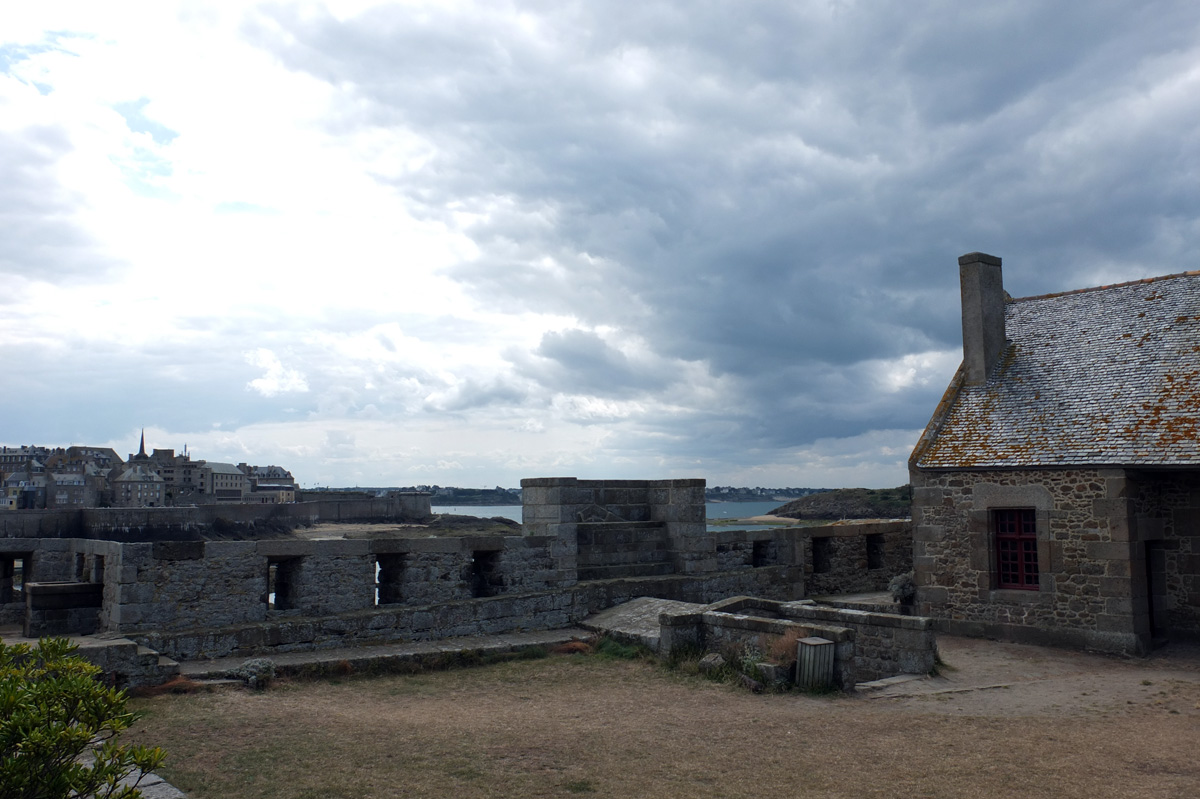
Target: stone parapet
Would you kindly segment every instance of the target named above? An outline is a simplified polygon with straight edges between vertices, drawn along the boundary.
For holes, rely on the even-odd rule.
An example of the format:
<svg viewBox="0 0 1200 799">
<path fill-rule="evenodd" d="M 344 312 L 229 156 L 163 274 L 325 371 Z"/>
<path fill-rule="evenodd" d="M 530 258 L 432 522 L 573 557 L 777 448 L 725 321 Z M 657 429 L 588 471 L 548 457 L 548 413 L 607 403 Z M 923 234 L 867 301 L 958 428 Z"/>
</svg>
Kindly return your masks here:
<svg viewBox="0 0 1200 799">
<path fill-rule="evenodd" d="M 730 595 L 751 594 L 783 600 L 792 598 L 794 576 L 786 566 L 693 576 L 681 575 L 592 581 L 558 589 L 445 601 L 430 604 L 380 605 L 367 610 L 326 616 L 277 616 L 255 623 L 186 630 L 153 630 L 129 634 L 132 639 L 175 659 L 188 660 L 234 656 L 267 655 L 271 653 L 477 635 L 491 635 L 523 630 L 551 629 L 573 625 L 597 611 L 646 595 L 695 603 L 708 603 Z"/>
</svg>

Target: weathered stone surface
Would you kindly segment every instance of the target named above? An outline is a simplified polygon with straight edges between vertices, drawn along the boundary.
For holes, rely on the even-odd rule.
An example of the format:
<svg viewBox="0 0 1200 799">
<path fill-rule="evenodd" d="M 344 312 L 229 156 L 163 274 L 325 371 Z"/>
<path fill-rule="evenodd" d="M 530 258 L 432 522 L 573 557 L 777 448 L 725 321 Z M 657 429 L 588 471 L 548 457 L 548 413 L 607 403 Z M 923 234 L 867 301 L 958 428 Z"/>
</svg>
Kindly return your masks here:
<svg viewBox="0 0 1200 799">
<path fill-rule="evenodd" d="M 940 540 L 921 532 L 920 557 L 914 562 L 919 591 L 919 612 L 936 616 L 945 630 L 1031 640 L 1045 634 L 1054 640 L 1113 651 L 1136 653 L 1147 651 L 1152 636 L 1176 634 L 1185 637 L 1200 636 L 1200 604 L 1194 598 L 1200 586 L 1200 571 L 1190 557 L 1200 553 L 1200 498 L 1200 473 L 1192 471 L 1147 473 L 1108 469 L 1069 468 L 963 472 L 912 472 L 923 525 L 943 528 Z M 990 508 L 1033 507 L 1037 515 L 1039 584 L 1037 591 L 996 591 L 995 541 L 988 525 Z M 1148 598 L 1144 604 L 1130 600 Z"/>
</svg>

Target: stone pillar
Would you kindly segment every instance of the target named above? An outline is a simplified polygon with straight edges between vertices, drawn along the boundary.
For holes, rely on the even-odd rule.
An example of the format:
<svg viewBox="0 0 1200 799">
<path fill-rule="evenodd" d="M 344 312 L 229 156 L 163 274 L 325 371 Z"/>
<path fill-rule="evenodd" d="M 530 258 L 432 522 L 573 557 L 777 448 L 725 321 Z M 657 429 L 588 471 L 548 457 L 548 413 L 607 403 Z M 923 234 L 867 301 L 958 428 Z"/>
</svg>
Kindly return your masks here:
<svg viewBox="0 0 1200 799">
<path fill-rule="evenodd" d="M 702 479 L 653 480 L 650 485 L 650 511 L 652 520 L 664 522 L 674 556 L 676 572 L 682 575 L 717 571 L 716 544 L 715 537 L 707 535 L 707 526 L 705 504 L 705 491 L 706 481 Z"/>
<path fill-rule="evenodd" d="M 571 477 L 552 478 L 527 478 L 521 480 L 523 511 L 523 531 L 525 535 L 554 536 L 551 554 L 556 568 L 564 578 L 564 585 L 572 585 L 577 582 L 578 562 L 577 511 L 582 504 L 578 479 Z"/>
</svg>

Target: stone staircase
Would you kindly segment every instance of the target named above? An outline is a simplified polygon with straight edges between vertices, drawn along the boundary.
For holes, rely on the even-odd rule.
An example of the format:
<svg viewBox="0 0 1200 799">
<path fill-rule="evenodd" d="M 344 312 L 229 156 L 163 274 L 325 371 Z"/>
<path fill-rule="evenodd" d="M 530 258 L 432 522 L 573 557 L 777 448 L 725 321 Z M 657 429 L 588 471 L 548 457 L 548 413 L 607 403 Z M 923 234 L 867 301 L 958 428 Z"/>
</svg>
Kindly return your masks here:
<svg viewBox="0 0 1200 799">
<path fill-rule="evenodd" d="M 610 522 L 580 522 L 577 527 L 578 557 L 578 580 L 592 580 L 669 575 L 675 572 L 667 531 L 663 522 L 614 521 Z"/>
<path fill-rule="evenodd" d="M 126 688 L 159 685 L 168 681 L 180 673 L 179 663 L 127 638 L 119 637 L 67 635 L 68 639 L 77 647 L 75 654 L 100 667 L 103 672 L 105 680 L 119 688 Z M 36 646 L 38 640 L 25 638 L 17 628 L 0 629 L 0 640 L 7 645 L 22 643 Z"/>
</svg>

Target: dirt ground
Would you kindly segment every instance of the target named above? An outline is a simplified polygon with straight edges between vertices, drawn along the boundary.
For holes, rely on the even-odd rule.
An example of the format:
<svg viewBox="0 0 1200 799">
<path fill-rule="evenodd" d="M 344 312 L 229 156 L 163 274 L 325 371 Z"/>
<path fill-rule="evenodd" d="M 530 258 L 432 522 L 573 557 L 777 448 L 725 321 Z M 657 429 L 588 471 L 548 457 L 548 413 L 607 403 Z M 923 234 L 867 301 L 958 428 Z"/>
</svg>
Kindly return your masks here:
<svg viewBox="0 0 1200 799">
<path fill-rule="evenodd" d="M 944 713 L 1015 716 L 1020 715 L 1086 715 L 1146 706 L 1200 718 L 1200 644 L 1177 643 L 1160 650 L 1147 659 L 1125 658 L 1075 651 L 951 636 L 938 636 L 939 655 L 946 665 L 935 676 L 894 686 L 869 694 L 869 698 L 914 708 L 935 705 Z"/>
<path fill-rule="evenodd" d="M 166 746 L 171 755 L 163 775 L 198 799 L 229 797 L 544 797 L 587 795 L 622 797 L 983 797 L 1114 797 L 1194 799 L 1200 792 L 1200 649 L 1175 646 L 1143 661 L 945 636 L 940 675 L 858 695 L 753 694 L 644 661 L 618 661 L 575 655 L 441 673 L 282 684 L 260 693 L 241 690 L 137 700 L 146 717 L 130 732 L 135 740 Z"/>
</svg>

